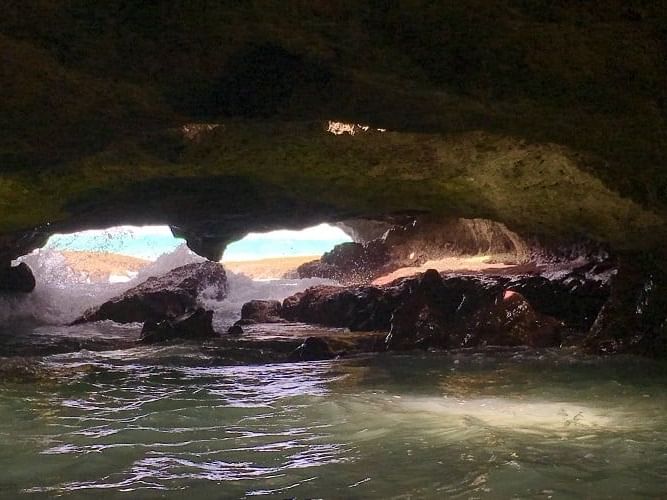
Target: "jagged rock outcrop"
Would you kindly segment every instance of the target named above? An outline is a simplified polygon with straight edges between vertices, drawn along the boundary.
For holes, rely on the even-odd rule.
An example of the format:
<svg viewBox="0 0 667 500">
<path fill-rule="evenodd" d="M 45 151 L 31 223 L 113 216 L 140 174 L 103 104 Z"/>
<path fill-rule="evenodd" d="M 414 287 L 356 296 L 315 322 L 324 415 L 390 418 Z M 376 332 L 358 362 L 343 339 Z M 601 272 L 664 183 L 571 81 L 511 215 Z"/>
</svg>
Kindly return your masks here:
<svg viewBox="0 0 667 500">
<path fill-rule="evenodd" d="M 364 244 L 353 242 L 348 242 L 337 245 L 330 251 L 325 253 L 320 259 L 300 265 L 295 272 L 301 278 L 317 277 L 335 280 L 343 284 L 358 283 L 368 283 L 378 276 L 390 272 L 398 267 L 397 263 L 391 262 L 388 249 L 383 240 L 374 240 Z"/>
<path fill-rule="evenodd" d="M 655 256 L 641 255 L 625 255 L 620 261 L 618 273 L 612 280 L 610 296 L 600 311 L 590 331 L 587 342 L 588 347 L 596 353 L 634 353 L 655 356 L 667 356 L 667 275 L 654 261 Z"/>
<path fill-rule="evenodd" d="M 175 340 L 203 340 L 213 338 L 217 336 L 212 325 L 213 312 L 199 307 L 194 310 L 173 318 L 168 317 L 159 321 L 146 321 L 143 326 L 140 337 L 139 342 L 144 343 L 154 343 Z"/>
<path fill-rule="evenodd" d="M 416 277 L 401 279 L 384 286 L 314 287 L 284 300 L 281 315 L 289 320 L 367 331 L 388 331 L 387 342 L 388 349 L 406 349 L 420 347 L 454 348 L 489 344 L 502 345 L 527 345 L 539 347 L 559 345 L 565 335 L 575 331 L 581 339 L 610 292 L 606 283 L 596 280 L 594 284 L 574 274 L 554 280 L 542 279 L 537 281 L 534 276 L 504 277 L 458 276 L 440 276 L 434 269 Z M 578 302 L 581 286 L 585 288 L 589 302 L 572 310 L 572 304 Z M 581 279 L 586 283 L 577 287 L 571 283 Z"/>
<path fill-rule="evenodd" d="M 177 268 L 160 277 L 154 277 L 93 309 L 86 312 L 73 323 L 79 323 L 104 320 L 110 320 L 121 323 L 142 322 L 154 322 L 177 317 L 197 309 L 199 297 L 203 294 L 221 301 L 227 294 L 227 282 L 225 270 L 219 263 L 205 262 L 188 264 Z"/>
</svg>

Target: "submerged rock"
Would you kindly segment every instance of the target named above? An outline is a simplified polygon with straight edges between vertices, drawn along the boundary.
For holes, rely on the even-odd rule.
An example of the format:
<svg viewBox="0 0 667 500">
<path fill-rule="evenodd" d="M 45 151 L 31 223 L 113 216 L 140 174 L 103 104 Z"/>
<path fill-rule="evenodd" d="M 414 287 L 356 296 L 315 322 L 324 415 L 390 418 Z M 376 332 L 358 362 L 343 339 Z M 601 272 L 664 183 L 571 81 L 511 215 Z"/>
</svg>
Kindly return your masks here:
<svg viewBox="0 0 667 500">
<path fill-rule="evenodd" d="M 227 294 L 227 281 L 224 269 L 220 264 L 207 261 L 199 263 L 194 263 L 179 267 L 160 277 L 152 277 L 143 283 L 104 303 L 100 306 L 86 312 L 73 323 L 79 323 L 104 320 L 112 320 L 120 323 L 141 322 L 150 321 L 154 322 L 169 318 L 175 318 L 197 308 L 199 295 L 205 295 L 221 301 Z"/>
<path fill-rule="evenodd" d="M 243 328 L 238 324 L 234 324 L 227 330 L 227 334 L 233 336 L 239 336 L 243 334 L 244 332 Z"/>
<path fill-rule="evenodd" d="M 36 282 L 33 273 L 27 264 L 22 262 L 16 266 L 11 266 L 0 269 L 0 292 L 27 293 L 32 292 L 36 286 Z"/>
<path fill-rule="evenodd" d="M 337 354 L 333 352 L 328 343 L 323 339 L 316 337 L 308 337 L 301 345 L 288 356 L 287 360 L 292 362 L 305 361 L 314 361 L 331 359 L 337 356 Z"/>
<path fill-rule="evenodd" d="M 152 343 L 178 339 L 191 340 L 199 340 L 211 338 L 217 336 L 216 332 L 213 330 L 212 323 L 213 312 L 204 309 L 200 307 L 193 311 L 174 318 L 167 318 L 160 321 L 148 321 L 144 324 L 139 341 L 143 343 Z"/>
</svg>

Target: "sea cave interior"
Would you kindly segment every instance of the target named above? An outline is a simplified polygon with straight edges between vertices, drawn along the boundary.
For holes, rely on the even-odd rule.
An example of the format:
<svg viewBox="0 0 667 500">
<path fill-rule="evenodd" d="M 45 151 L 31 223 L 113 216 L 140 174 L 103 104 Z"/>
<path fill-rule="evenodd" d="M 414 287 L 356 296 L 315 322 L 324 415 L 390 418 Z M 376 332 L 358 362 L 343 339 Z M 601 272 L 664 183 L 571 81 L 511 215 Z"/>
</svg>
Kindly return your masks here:
<svg viewBox="0 0 667 500">
<path fill-rule="evenodd" d="M 667 8 L 659 1 L 414 1 L 154 2 L 67 0 L 6 1 L 0 21 L 0 498 L 8 498 L 456 498 L 665 498 L 667 493 Z"/>
</svg>

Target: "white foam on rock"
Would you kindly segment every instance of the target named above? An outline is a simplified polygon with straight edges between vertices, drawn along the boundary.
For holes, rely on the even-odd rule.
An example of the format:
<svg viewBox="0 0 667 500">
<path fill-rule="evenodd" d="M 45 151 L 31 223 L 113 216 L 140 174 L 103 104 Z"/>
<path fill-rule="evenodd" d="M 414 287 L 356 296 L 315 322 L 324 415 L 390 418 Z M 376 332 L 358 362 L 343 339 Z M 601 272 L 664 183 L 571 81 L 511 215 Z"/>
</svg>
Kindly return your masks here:
<svg viewBox="0 0 667 500">
<path fill-rule="evenodd" d="M 126 281 L 113 283 L 91 283 L 86 275 L 73 271 L 67 264 L 67 260 L 59 251 L 46 248 L 38 250 L 17 260 L 27 263 L 35 274 L 36 288 L 32 293 L 19 295 L 12 294 L 0 295 L 0 322 L 27 320 L 40 324 L 61 325 L 74 321 L 87 309 L 100 304 L 142 283 L 151 277 L 163 275 L 175 268 L 188 264 L 206 260 L 191 252 L 184 243 L 173 251 L 162 255 L 153 262 L 139 271 L 135 277 Z M 269 299 L 280 300 L 314 285 L 333 282 L 321 279 L 284 279 L 268 281 L 255 281 L 245 276 L 227 271 L 229 289 L 227 298 L 222 301 L 215 300 L 203 291 L 200 297 L 203 306 L 214 311 L 214 327 L 223 333 L 239 317 L 242 304 L 253 299 Z"/>
<path fill-rule="evenodd" d="M 240 312 L 243 304 L 253 299 L 270 300 L 277 300 L 281 301 L 287 297 L 313 286 L 323 284 L 336 284 L 332 281 L 318 278 L 296 279 L 254 280 L 242 274 L 236 274 L 227 270 L 227 275 L 229 287 L 228 295 L 224 301 L 206 300 L 204 291 L 201 301 L 203 306 L 214 311 L 214 329 L 223 333 L 236 321 L 240 318 Z"/>
</svg>

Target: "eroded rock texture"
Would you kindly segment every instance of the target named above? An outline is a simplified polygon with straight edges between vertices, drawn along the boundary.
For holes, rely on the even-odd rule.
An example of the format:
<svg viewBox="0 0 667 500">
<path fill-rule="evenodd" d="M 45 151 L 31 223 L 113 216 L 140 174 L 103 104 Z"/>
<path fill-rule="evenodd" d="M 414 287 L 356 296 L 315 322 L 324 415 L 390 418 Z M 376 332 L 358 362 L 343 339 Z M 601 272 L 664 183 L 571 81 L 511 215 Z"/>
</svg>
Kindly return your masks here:
<svg viewBox="0 0 667 500">
<path fill-rule="evenodd" d="M 605 353 L 627 352 L 661 356 L 667 355 L 667 274 L 658 267 L 650 256 L 642 255 L 624 256 L 621 262 L 618 273 L 612 281 L 610 297 L 604 305 L 591 329 L 588 341 L 589 346 L 596 352 Z"/>
<path fill-rule="evenodd" d="M 324 254 L 319 260 L 303 264 L 296 270 L 300 278 L 317 277 L 332 279 L 345 284 L 360 283 L 368 283 L 379 277 L 403 267 L 421 266 L 430 260 L 436 260 L 445 257 L 468 255 L 487 255 L 515 263 L 525 262 L 529 256 L 529 245 L 520 236 L 506 228 L 503 224 L 481 219 L 439 219 L 433 216 L 410 217 L 405 223 L 391 226 L 379 237 L 363 243 L 356 242 L 339 244 L 332 250 Z"/>
<path fill-rule="evenodd" d="M 160 277 L 154 277 L 93 309 L 88 311 L 73 323 L 79 323 L 104 320 L 110 320 L 121 323 L 142 322 L 156 322 L 169 318 L 175 318 L 193 311 L 197 308 L 200 296 L 204 294 L 221 301 L 226 296 L 227 290 L 226 274 L 221 264 L 210 262 L 201 262 L 179 267 Z"/>
<path fill-rule="evenodd" d="M 576 331 L 581 339 L 609 296 L 608 285 L 604 282 L 585 278 L 574 273 L 552 280 L 530 276 L 509 277 L 441 276 L 437 271 L 430 270 L 416 277 L 401 279 L 385 286 L 314 287 L 284 300 L 281 313 L 286 319 L 366 331 L 370 330 L 389 331 L 386 341 L 388 349 L 409 349 L 417 347 L 457 348 L 484 345 L 524 345 L 543 347 L 559 345 L 566 335 Z M 582 292 L 585 300 L 578 304 Z"/>
<path fill-rule="evenodd" d="M 667 182 L 664 166 L 667 71 L 665 60 L 665 11 L 659 2 L 542 2 L 465 0 L 460 2 L 373 3 L 305 2 L 265 5 L 177 3 L 39 2 L 7 1 L 0 24 L 1 79 L 0 122 L 0 238 L 10 234 L 15 242 L 27 235 L 127 223 L 167 223 L 186 236 L 192 248 L 211 258 L 219 255 L 225 244 L 251 230 L 302 226 L 324 220 L 375 219 L 409 213 L 432 213 L 442 216 L 493 219 L 522 234 L 537 234 L 550 240 L 583 237 L 630 249 L 645 249 L 664 241 Z M 18 243 L 2 250 L 13 259 L 27 249 Z"/>
</svg>

